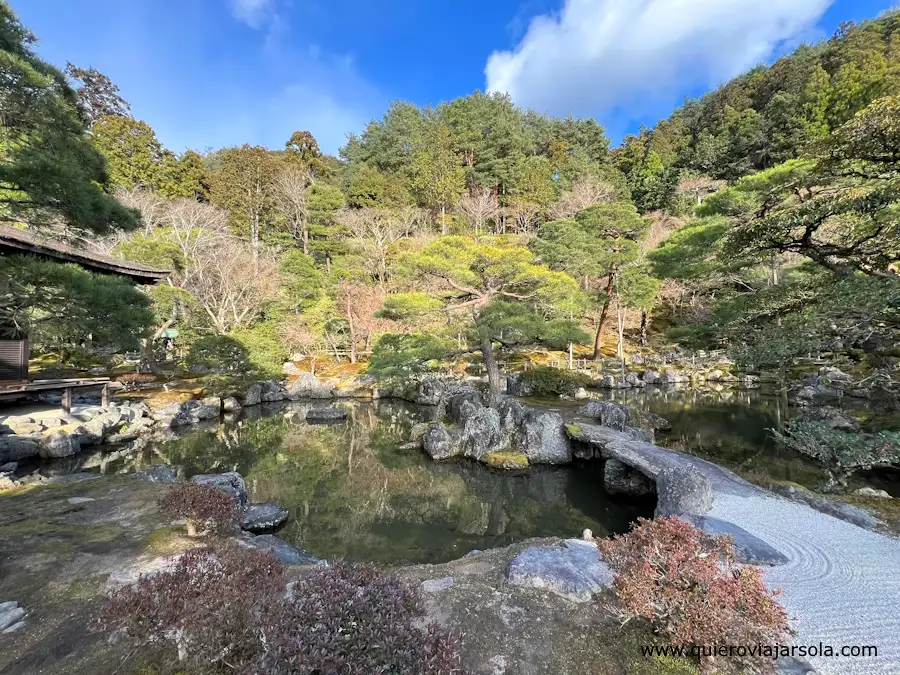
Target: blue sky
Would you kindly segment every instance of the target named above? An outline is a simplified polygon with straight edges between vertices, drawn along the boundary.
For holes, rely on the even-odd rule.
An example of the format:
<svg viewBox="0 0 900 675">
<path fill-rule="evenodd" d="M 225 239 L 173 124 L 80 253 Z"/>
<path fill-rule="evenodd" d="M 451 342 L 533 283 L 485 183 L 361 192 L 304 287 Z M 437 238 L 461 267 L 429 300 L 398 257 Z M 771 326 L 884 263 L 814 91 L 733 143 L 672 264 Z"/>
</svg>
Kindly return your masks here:
<svg viewBox="0 0 900 675">
<path fill-rule="evenodd" d="M 176 151 L 249 143 L 280 147 L 295 129 L 311 129 L 325 151 L 335 152 L 349 132 L 358 131 L 397 98 L 430 105 L 481 89 L 508 91 L 519 104 L 549 113 L 593 117 L 606 126 L 613 140 L 667 115 L 684 97 L 702 92 L 757 63 L 771 60 L 802 42 L 829 36 L 842 21 L 872 18 L 895 3 L 891 0 L 496 0 L 236 0 L 11 0 L 10 4 L 39 39 L 40 55 L 61 67 L 68 61 L 105 72 L 119 85 L 135 116 L 148 122 L 167 146 Z"/>
</svg>

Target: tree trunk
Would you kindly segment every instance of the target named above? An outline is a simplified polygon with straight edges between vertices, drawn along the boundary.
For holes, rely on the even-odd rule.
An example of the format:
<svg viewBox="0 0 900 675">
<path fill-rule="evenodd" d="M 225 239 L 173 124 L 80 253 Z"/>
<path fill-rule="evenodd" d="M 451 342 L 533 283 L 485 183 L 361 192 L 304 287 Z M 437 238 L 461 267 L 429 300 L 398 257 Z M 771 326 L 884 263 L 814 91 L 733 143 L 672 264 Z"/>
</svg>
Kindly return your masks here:
<svg viewBox="0 0 900 675">
<path fill-rule="evenodd" d="M 308 249 L 309 237 L 309 233 L 308 229 L 304 226 L 302 230 L 302 247 L 303 253 L 308 255 L 309 251 Z"/>
<path fill-rule="evenodd" d="M 645 347 L 647 338 L 648 312 L 646 310 L 642 310 L 641 315 L 640 338 L 640 344 Z"/>
<path fill-rule="evenodd" d="M 348 295 L 345 300 L 346 302 L 346 307 L 348 322 L 350 333 L 350 358 L 351 364 L 355 364 L 357 361 L 356 346 L 356 338 L 355 329 L 353 321 L 353 316 L 350 304 L 350 299 Z"/>
<path fill-rule="evenodd" d="M 446 215 L 445 210 L 446 212 L 445 206 L 442 205 L 441 208 L 442 233 L 442 235 L 447 235 Z"/>
<path fill-rule="evenodd" d="M 613 286 L 615 274 L 610 274 L 606 290 L 606 297 L 595 337 L 593 357 L 595 361 L 600 360 L 603 341 L 603 335 L 609 315 L 609 309 L 612 299 Z"/>
<path fill-rule="evenodd" d="M 481 349 L 488 376 L 488 401 L 489 405 L 498 404 L 501 396 L 501 385 L 499 368 L 494 353 L 491 339 L 487 337 L 483 337 L 481 341 Z"/>
</svg>

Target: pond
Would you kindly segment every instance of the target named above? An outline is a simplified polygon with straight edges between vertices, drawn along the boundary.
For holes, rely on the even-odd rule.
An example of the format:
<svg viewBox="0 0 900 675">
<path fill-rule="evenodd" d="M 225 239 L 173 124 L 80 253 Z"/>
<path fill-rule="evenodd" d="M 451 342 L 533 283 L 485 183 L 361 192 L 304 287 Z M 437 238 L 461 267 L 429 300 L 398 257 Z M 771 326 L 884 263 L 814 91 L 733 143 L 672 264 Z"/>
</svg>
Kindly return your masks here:
<svg viewBox="0 0 900 675">
<path fill-rule="evenodd" d="M 266 404 L 246 409 L 240 416 L 203 427 L 194 427 L 168 440 L 142 439 L 139 452 L 122 452 L 110 447 L 44 466 L 44 473 L 99 469 L 105 472 L 131 472 L 159 462 L 177 466 L 182 479 L 198 473 L 237 471 L 245 476 L 252 502 L 275 502 L 290 509 L 291 518 L 278 534 L 298 547 L 321 557 L 395 564 L 443 562 L 461 557 L 470 551 L 504 546 L 534 536 L 577 536 L 587 527 L 600 537 L 626 531 L 637 516 L 651 517 L 655 502 L 611 498 L 603 491 L 602 462 L 583 462 L 564 467 L 535 467 L 521 473 L 491 470 L 473 460 L 433 463 L 421 450 L 401 451 L 413 424 L 433 418 L 436 410 L 398 401 L 344 402 L 350 413 L 347 423 L 323 426 L 305 423 L 306 411 L 329 403 Z M 604 391 L 595 394 L 655 412 L 670 421 L 673 429 L 656 437 L 660 445 L 697 455 L 727 467 L 754 482 L 789 481 L 819 490 L 827 481 L 820 465 L 775 443 L 768 430 L 781 427 L 793 412 L 784 398 L 752 390 L 647 389 L 639 391 Z M 870 485 L 900 497 L 900 475 L 881 472 L 854 477 L 850 488 Z M 566 419 L 576 419 L 581 403 L 557 399 L 526 399 L 527 404 L 558 410 Z"/>
<path fill-rule="evenodd" d="M 492 470 L 472 460 L 434 463 L 420 450 L 405 452 L 398 449 L 408 438 L 412 425 L 433 415 L 434 410 L 392 400 L 369 403 L 345 403 L 351 411 L 347 423 L 332 425 L 309 425 L 304 416 L 313 404 L 295 403 L 251 408 L 239 419 L 192 431 L 174 440 L 151 442 L 137 453 L 121 458 L 107 454 L 103 471 L 134 471 L 156 462 L 177 466 L 183 479 L 197 473 L 238 471 L 245 477 L 252 502 L 275 502 L 289 508 L 292 517 L 277 534 L 299 548 L 328 559 L 342 558 L 387 564 L 432 563 L 456 559 L 473 550 L 505 546 L 533 536 L 578 536 L 588 527 L 599 537 L 626 531 L 637 516 L 651 517 L 656 501 L 615 500 L 604 494 L 601 463 L 592 462 L 562 467 L 538 467 L 519 474 Z"/>
<path fill-rule="evenodd" d="M 737 389 L 710 386 L 702 388 L 671 388 L 649 387 L 638 390 L 598 390 L 593 395 L 654 412 L 671 422 L 671 431 L 656 434 L 656 442 L 661 446 L 695 455 L 731 469 L 752 482 L 785 481 L 799 484 L 813 490 L 819 490 L 828 483 L 827 473 L 820 464 L 810 458 L 787 449 L 775 441 L 770 429 L 784 430 L 784 424 L 797 413 L 785 396 L 757 389 Z M 869 430 L 887 428 L 896 430 L 897 417 L 875 412 L 865 400 L 847 398 L 833 405 L 864 421 Z M 851 489 L 866 486 L 887 490 L 893 496 L 900 497 L 900 473 L 883 469 L 871 472 L 861 472 L 850 479 L 848 484 Z M 557 410 L 567 419 L 576 419 L 581 403 L 556 399 L 525 399 L 530 403 Z"/>
</svg>

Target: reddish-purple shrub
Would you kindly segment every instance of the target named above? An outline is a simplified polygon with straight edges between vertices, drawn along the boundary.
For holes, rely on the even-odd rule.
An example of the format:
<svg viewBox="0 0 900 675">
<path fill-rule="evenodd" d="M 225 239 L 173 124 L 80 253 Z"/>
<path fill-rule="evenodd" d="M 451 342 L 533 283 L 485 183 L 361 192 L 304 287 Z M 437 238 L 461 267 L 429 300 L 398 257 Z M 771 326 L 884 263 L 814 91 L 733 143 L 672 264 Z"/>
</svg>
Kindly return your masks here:
<svg viewBox="0 0 900 675">
<path fill-rule="evenodd" d="M 283 566 L 270 554 L 231 545 L 187 551 L 172 570 L 141 578 L 137 584 L 112 592 L 94 625 L 94 630 L 119 631 L 132 647 L 168 642 L 176 646 L 181 668 L 193 673 L 235 672 L 248 674 L 303 675 L 390 673 L 394 675 L 462 675 L 457 637 L 433 624 L 422 630 L 416 624 L 425 615 L 418 590 L 367 565 L 338 564 L 330 568 L 319 568 L 297 580 L 287 595 Z"/>
<path fill-rule="evenodd" d="M 660 518 L 652 521 L 640 519 L 638 525 L 628 534 L 597 542 L 603 557 L 616 574 L 614 583 L 618 596 L 617 613 L 623 621 L 640 618 L 649 621 L 653 629 L 677 645 L 693 645 L 697 647 L 782 644 L 792 634 L 786 612 L 762 581 L 762 572 L 759 568 L 739 565 L 735 561 L 731 540 L 726 537 L 713 538 L 678 518 Z M 775 672 L 774 660 L 761 657 L 719 657 L 715 660 L 700 653 L 699 658 L 702 672 L 766 673 Z"/>
<path fill-rule="evenodd" d="M 241 511 L 234 497 L 226 492 L 202 484 L 184 483 L 173 488 L 159 499 L 158 505 L 164 516 L 172 518 L 184 518 L 187 522 L 188 536 L 194 536 L 201 531 L 208 531 L 223 533 L 233 530 L 241 520 Z"/>
<path fill-rule="evenodd" d="M 451 633 L 432 623 L 424 633 L 416 624 L 424 615 L 424 609 L 417 589 L 401 582 L 394 575 L 384 575 L 371 565 L 339 563 L 329 568 L 320 568 L 297 580 L 292 590 L 290 599 L 282 604 L 280 612 L 269 614 L 262 630 L 267 649 L 243 672 L 248 674 L 264 672 L 271 675 L 318 675 L 322 673 L 389 673 L 399 675 L 458 675 L 464 673 L 460 660 L 458 639 Z"/>
<path fill-rule="evenodd" d="M 134 648 L 153 643 L 170 642 L 177 648 L 179 660 L 191 667 L 191 672 L 213 672 L 222 664 L 244 664 L 256 658 L 260 649 L 258 626 L 262 617 L 283 598 L 285 586 L 284 567 L 269 553 L 239 548 L 231 544 L 212 548 L 195 548 L 183 554 L 172 570 L 144 576 L 134 585 L 122 587 L 111 593 L 94 624 L 94 630 L 119 631 Z"/>
</svg>

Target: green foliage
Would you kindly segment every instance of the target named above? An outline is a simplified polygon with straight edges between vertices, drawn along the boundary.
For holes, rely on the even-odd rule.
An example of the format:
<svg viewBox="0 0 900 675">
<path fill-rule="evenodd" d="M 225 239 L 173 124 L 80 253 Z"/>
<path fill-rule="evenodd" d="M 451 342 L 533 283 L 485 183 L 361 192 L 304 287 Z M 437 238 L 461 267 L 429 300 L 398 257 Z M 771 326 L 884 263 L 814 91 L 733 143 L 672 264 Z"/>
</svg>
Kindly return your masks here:
<svg viewBox="0 0 900 675">
<path fill-rule="evenodd" d="M 234 331 L 228 336 L 239 342 L 246 354 L 250 367 L 265 375 L 276 375 L 280 373 L 288 355 L 279 332 L 280 324 L 276 320 L 269 319 L 255 323 L 249 327 Z"/>
<path fill-rule="evenodd" d="M 465 171 L 461 165 L 460 160 L 453 148 L 453 140 L 449 128 L 443 125 L 438 125 L 429 131 L 413 155 L 410 168 L 412 176 L 411 186 L 421 205 L 443 212 L 457 202 L 462 194 L 465 186 Z"/>
<path fill-rule="evenodd" d="M 61 264 L 25 256 L 0 256 L 0 324 L 4 329 L 27 334 L 35 345 L 64 352 L 73 346 L 85 342 L 104 347 L 116 347 L 123 350 L 135 349 L 153 321 L 149 298 L 129 280 L 123 277 L 95 274 L 73 264 Z"/>
<path fill-rule="evenodd" d="M 787 447 L 815 459 L 824 464 L 828 471 L 832 484 L 837 483 L 844 486 L 848 477 L 859 470 L 869 470 L 875 467 L 900 467 L 900 432 L 882 431 L 873 434 L 850 432 L 836 429 L 826 421 L 799 419 L 789 423 L 785 433 L 773 431 L 773 435 Z"/>
<path fill-rule="evenodd" d="M 521 373 L 520 378 L 536 396 L 573 395 L 577 389 L 593 386 L 594 382 L 590 376 L 576 372 L 541 366 Z"/>
<path fill-rule="evenodd" d="M 302 311 L 305 306 L 320 295 L 322 287 L 323 278 L 312 257 L 303 253 L 298 249 L 290 249 L 282 256 L 279 262 L 280 270 L 285 282 L 283 288 L 286 305 L 294 311 Z"/>
<path fill-rule="evenodd" d="M 249 357 L 245 345 L 233 336 L 221 335 L 208 335 L 194 340 L 191 344 L 185 362 L 188 368 L 196 371 L 235 372 L 242 372 L 249 369 Z"/>
<path fill-rule="evenodd" d="M 76 94 L 66 82 L 64 74 L 36 56 L 32 47 L 35 37 L 21 24 L 5 1 L 0 3 L 0 58 L 4 74 L 0 86 L 3 113 L 0 127 L 0 222 L 19 222 L 35 227 L 53 224 L 61 220 L 71 227 L 87 233 L 104 234 L 116 229 L 133 229 L 137 223 L 137 216 L 102 190 L 108 179 L 104 158 L 94 148 L 87 133 L 87 124 L 78 107 Z"/>
<path fill-rule="evenodd" d="M 442 360 L 452 354 L 454 349 L 452 343 L 435 335 L 423 333 L 412 333 L 408 334 L 388 334 L 381 336 L 374 345 L 368 368 L 367 373 L 376 379 L 390 383 L 404 384 L 423 374 L 439 370 Z"/>
<path fill-rule="evenodd" d="M 385 298 L 382 310 L 378 313 L 385 318 L 397 320 L 414 318 L 434 313 L 440 311 L 444 305 L 440 299 L 423 292 L 396 293 Z"/>
</svg>

